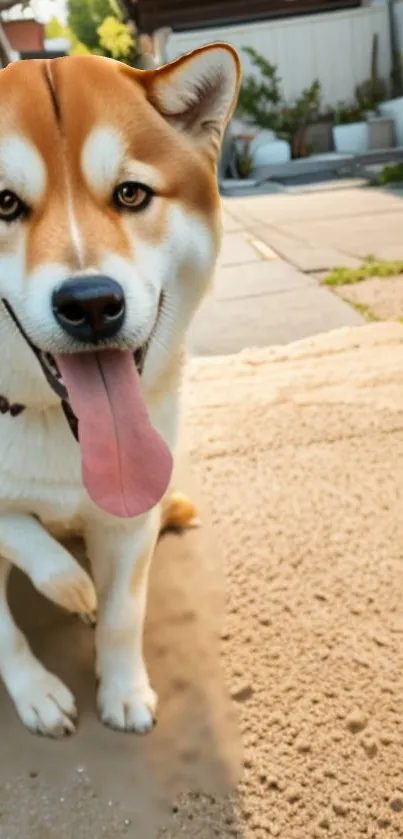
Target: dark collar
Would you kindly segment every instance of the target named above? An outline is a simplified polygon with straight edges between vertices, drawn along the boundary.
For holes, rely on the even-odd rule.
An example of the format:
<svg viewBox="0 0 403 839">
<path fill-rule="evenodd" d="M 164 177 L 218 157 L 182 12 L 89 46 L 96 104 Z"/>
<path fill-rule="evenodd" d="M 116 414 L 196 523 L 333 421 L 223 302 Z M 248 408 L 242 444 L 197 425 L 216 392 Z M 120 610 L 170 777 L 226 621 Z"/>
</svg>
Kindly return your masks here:
<svg viewBox="0 0 403 839">
<path fill-rule="evenodd" d="M 8 301 L 3 297 L 2 302 L 7 312 L 22 336 L 34 354 L 52 390 L 57 394 L 61 401 L 61 405 L 69 426 L 76 440 L 78 440 L 78 421 L 68 401 L 65 387 L 51 377 L 48 370 L 42 362 L 40 353 L 38 349 L 32 342 L 21 325 Z M 16 417 L 24 411 L 27 407 L 18 403 L 10 404 L 7 398 L 0 395 L 0 414 L 10 413 L 11 417 Z"/>
</svg>

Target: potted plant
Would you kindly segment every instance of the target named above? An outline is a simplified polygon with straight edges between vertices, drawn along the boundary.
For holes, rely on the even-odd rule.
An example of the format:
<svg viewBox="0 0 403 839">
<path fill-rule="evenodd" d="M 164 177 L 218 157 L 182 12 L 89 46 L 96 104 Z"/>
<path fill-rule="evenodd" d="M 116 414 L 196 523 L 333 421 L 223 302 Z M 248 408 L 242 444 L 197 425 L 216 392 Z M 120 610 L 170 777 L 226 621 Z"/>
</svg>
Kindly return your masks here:
<svg viewBox="0 0 403 839">
<path fill-rule="evenodd" d="M 385 94 L 385 86 L 382 80 L 374 84 L 372 80 L 368 80 L 360 84 L 356 89 L 356 99 L 361 111 L 365 115 L 368 126 L 368 148 L 371 150 L 392 148 L 395 144 L 395 119 L 391 116 L 380 113 L 382 106 L 382 99 Z"/>
<path fill-rule="evenodd" d="M 315 80 L 310 87 L 304 89 L 291 107 L 284 108 L 281 112 L 281 123 L 278 132 L 279 138 L 286 140 L 290 143 L 293 160 L 308 156 L 312 150 L 307 140 L 307 130 L 309 125 L 318 119 L 320 106 L 321 86 L 319 81 Z"/>
<path fill-rule="evenodd" d="M 383 79 L 379 78 L 378 67 L 378 35 L 374 33 L 372 46 L 371 65 L 371 73 L 370 77 L 357 86 L 355 93 L 356 101 L 361 111 L 365 116 L 368 123 L 369 133 L 369 150 L 392 148 L 395 144 L 395 120 L 390 116 L 379 113 L 380 106 L 386 97 L 386 85 Z"/>
<path fill-rule="evenodd" d="M 236 167 L 238 175 L 240 179 L 248 179 L 251 174 L 253 166 L 253 157 L 250 151 L 250 144 L 251 138 L 246 136 L 244 137 L 238 137 L 236 143 Z"/>
<path fill-rule="evenodd" d="M 391 13 L 388 18 L 389 24 L 389 31 L 392 56 L 391 88 L 392 98 L 381 103 L 379 107 L 379 111 L 381 115 L 389 117 L 393 119 L 395 123 L 396 142 L 398 146 L 403 146 L 403 68 L 399 49 L 398 26 L 396 26 L 395 13 L 393 6 L 391 6 L 390 11 Z"/>
<path fill-rule="evenodd" d="M 240 179 L 248 179 L 251 174 L 253 166 L 253 158 L 247 153 L 240 153 L 237 157 L 237 168 Z"/>
<path fill-rule="evenodd" d="M 303 90 L 295 102 L 289 106 L 284 103 L 281 87 L 281 80 L 277 72 L 277 67 L 253 48 L 247 47 L 243 50 L 248 56 L 252 65 L 259 75 L 246 75 L 240 91 L 236 115 L 245 123 L 249 119 L 265 133 L 272 130 L 274 137 L 266 143 L 272 147 L 267 150 L 267 163 L 283 157 L 288 160 L 291 156 L 297 158 L 306 156 L 311 150 L 305 139 L 306 128 L 318 117 L 320 102 L 321 87 L 319 81 L 315 80 L 312 85 Z M 263 144 L 259 143 L 259 165 L 264 165 L 262 156 L 266 156 L 263 152 Z"/>
<path fill-rule="evenodd" d="M 242 50 L 249 58 L 253 67 L 260 73 L 259 78 L 255 75 L 247 75 L 244 80 L 239 93 L 236 115 L 244 121 L 248 120 L 263 129 L 270 129 L 276 132 L 279 124 L 279 110 L 281 102 L 281 90 L 280 86 L 281 80 L 277 73 L 277 68 L 262 56 L 253 47 L 246 47 Z"/>
<path fill-rule="evenodd" d="M 363 154 L 368 150 L 369 144 L 369 131 L 367 122 L 362 119 L 362 114 L 361 109 L 357 106 L 350 106 L 340 105 L 337 109 L 334 116 L 333 134 L 334 146 L 337 153 L 344 154 Z"/>
</svg>

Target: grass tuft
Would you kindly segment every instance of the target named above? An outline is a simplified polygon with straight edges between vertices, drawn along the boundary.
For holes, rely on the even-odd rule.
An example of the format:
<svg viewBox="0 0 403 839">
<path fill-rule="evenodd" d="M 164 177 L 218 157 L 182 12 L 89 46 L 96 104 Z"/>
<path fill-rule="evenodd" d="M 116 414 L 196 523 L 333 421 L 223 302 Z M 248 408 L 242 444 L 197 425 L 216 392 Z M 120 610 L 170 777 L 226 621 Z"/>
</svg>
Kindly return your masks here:
<svg viewBox="0 0 403 839">
<path fill-rule="evenodd" d="M 344 298 L 347 303 L 351 306 L 368 322 L 376 322 L 380 320 L 377 316 L 367 304 L 360 303 L 351 301 L 346 298 Z"/>
<path fill-rule="evenodd" d="M 370 256 L 366 260 L 360 267 L 352 268 L 337 266 L 324 278 L 323 283 L 329 286 L 337 286 L 355 284 L 363 281 L 372 277 L 385 278 L 398 275 L 403 273 L 403 260 L 387 261 L 379 260 L 374 257 Z"/>
</svg>

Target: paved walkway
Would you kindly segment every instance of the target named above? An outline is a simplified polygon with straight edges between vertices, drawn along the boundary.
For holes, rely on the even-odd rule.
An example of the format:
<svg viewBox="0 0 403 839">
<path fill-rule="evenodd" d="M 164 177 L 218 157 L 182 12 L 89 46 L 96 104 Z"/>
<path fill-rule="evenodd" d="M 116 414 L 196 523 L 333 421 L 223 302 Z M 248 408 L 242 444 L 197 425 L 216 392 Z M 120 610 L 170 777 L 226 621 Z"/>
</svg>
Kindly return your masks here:
<svg viewBox="0 0 403 839">
<path fill-rule="evenodd" d="M 202 355 L 232 353 L 246 347 L 286 343 L 343 326 L 359 325 L 364 322 L 357 312 L 320 284 L 315 276 L 337 265 L 357 266 L 369 254 L 388 259 L 403 258 L 403 200 L 395 195 L 376 189 L 353 188 L 295 194 L 224 199 L 224 239 L 213 295 L 207 299 L 196 320 L 190 336 L 190 348 L 193 353 Z"/>
</svg>

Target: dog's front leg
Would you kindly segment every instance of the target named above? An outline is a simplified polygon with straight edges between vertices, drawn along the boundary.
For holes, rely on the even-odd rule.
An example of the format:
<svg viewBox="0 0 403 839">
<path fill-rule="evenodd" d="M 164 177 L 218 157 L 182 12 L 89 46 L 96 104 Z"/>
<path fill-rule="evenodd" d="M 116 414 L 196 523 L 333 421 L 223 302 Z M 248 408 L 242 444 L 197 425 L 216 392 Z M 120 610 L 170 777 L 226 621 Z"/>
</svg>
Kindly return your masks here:
<svg viewBox="0 0 403 839">
<path fill-rule="evenodd" d="M 35 658 L 24 636 L 15 623 L 10 611 L 7 599 L 7 583 L 11 565 L 6 559 L 0 556 L 0 674 L 8 691 L 14 702 L 17 711 L 24 724 L 34 732 L 53 737 L 61 737 L 74 731 L 75 727 L 76 708 L 74 697 L 64 684 Z"/>
<path fill-rule="evenodd" d="M 131 522 L 113 523 L 98 519 L 87 523 L 86 530 L 87 552 L 92 565 L 98 598 L 98 620 L 96 634 L 97 675 L 99 679 L 98 704 L 100 715 L 104 723 L 116 729 L 147 733 L 153 727 L 157 698 L 150 685 L 143 655 L 143 630 L 146 605 L 149 567 L 159 530 L 160 512 L 158 508 L 149 514 Z"/>
<path fill-rule="evenodd" d="M 36 589 L 53 602 L 71 612 L 91 616 L 96 612 L 96 596 L 93 584 L 88 574 L 61 544 L 51 536 L 42 524 L 35 518 L 27 514 L 9 513 L 0 516 L 0 553 L 29 577 Z"/>
</svg>

